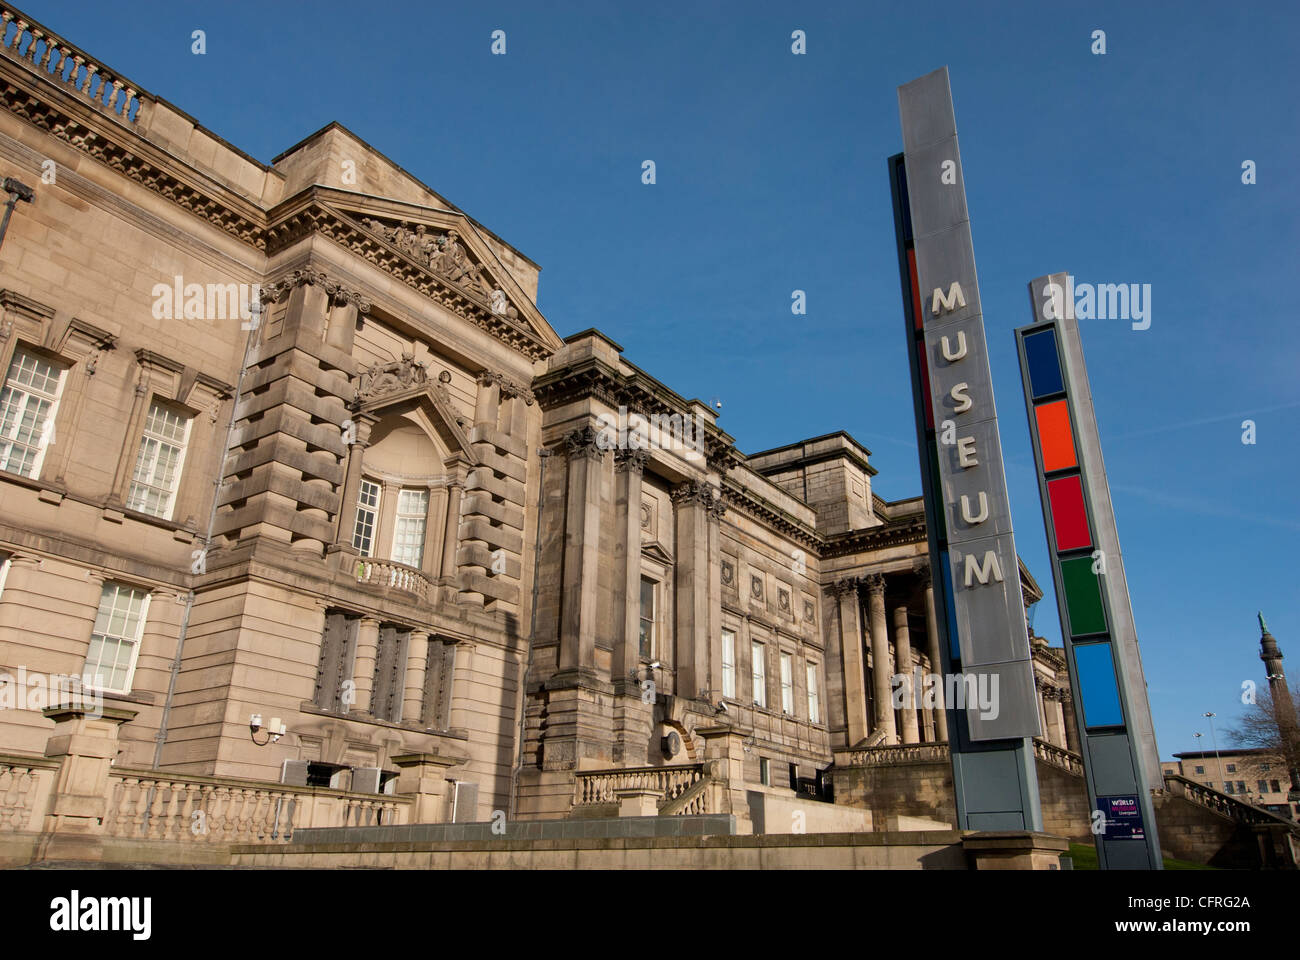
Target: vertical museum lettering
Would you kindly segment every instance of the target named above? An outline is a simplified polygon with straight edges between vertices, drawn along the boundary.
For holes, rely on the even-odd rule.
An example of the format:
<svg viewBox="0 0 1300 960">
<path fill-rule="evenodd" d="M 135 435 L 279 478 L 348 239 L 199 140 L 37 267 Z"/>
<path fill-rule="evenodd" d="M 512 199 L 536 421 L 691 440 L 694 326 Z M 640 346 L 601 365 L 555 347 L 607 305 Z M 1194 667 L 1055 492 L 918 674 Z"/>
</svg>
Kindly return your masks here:
<svg viewBox="0 0 1300 960">
<path fill-rule="evenodd" d="M 986 550 L 981 561 L 971 553 L 965 553 L 963 576 L 964 586 L 969 587 L 1004 581 L 1002 567 L 995 550 Z M 973 527 L 986 522 L 990 513 L 987 491 L 979 490 L 973 504 L 970 495 L 961 494 L 959 505 L 961 520 Z M 945 294 L 941 287 L 934 287 L 931 303 L 931 312 L 936 317 L 967 305 L 960 283 L 954 280 Z M 958 330 L 953 339 L 946 334 L 940 338 L 940 351 L 945 361 L 955 365 L 965 360 L 968 355 L 968 346 L 964 331 Z M 975 436 L 957 436 L 955 441 L 958 463 L 963 470 L 978 468 L 980 464 Z M 960 416 L 974 407 L 969 382 L 961 381 L 950 387 L 949 395 L 954 403 L 954 414 Z"/>
</svg>

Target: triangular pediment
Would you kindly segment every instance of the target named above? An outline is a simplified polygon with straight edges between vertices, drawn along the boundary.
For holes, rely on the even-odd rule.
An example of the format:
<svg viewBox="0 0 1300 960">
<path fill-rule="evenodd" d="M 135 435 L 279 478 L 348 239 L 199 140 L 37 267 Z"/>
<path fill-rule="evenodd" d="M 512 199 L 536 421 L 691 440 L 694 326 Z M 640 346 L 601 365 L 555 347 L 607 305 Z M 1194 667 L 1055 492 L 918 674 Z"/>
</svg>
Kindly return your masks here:
<svg viewBox="0 0 1300 960">
<path fill-rule="evenodd" d="M 336 208 L 339 212 L 377 243 L 390 260 L 400 258 L 399 263 L 412 265 L 472 307 L 477 319 L 490 319 L 492 328 L 515 347 L 515 335 L 526 337 L 551 352 L 562 347 L 562 341 L 537 309 L 530 296 L 484 238 L 473 221 L 459 212 L 421 208 L 414 209 L 389 202 L 379 209 Z"/>
<path fill-rule="evenodd" d="M 650 559 L 663 564 L 671 566 L 674 562 L 672 554 L 665 549 L 658 541 L 650 541 L 642 543 L 642 555 Z"/>
<path fill-rule="evenodd" d="M 410 415 L 427 431 L 437 436 L 445 449 L 464 456 L 470 465 L 477 465 L 479 461 L 463 425 L 465 417 L 455 407 L 448 390 L 442 383 L 428 380 L 424 366 L 407 355 L 400 360 L 387 363 L 378 363 L 360 372 L 354 405 L 357 412 L 377 417 L 397 409 Z"/>
</svg>

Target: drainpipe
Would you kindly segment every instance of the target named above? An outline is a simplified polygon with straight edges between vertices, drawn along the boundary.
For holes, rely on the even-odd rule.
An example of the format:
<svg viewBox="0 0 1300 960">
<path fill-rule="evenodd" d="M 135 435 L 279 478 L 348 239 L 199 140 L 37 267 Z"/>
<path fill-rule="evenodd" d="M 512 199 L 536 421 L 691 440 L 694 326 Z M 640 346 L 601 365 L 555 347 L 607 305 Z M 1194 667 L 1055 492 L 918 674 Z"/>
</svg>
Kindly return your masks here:
<svg viewBox="0 0 1300 960">
<path fill-rule="evenodd" d="M 552 453 L 551 449 L 543 447 L 539 450 L 539 485 L 538 510 L 535 534 L 535 550 L 527 663 L 520 679 L 517 703 L 518 727 L 517 738 L 518 742 L 517 761 L 512 771 L 508 803 L 508 820 L 513 820 L 516 812 L 518 779 L 524 764 L 526 682 L 532 666 L 536 623 L 536 614 L 540 580 L 539 573 L 541 549 L 540 535 L 542 514 L 545 501 L 545 489 L 544 484 L 546 464 Z"/>
<path fill-rule="evenodd" d="M 201 557 L 204 562 L 212 541 L 218 507 L 218 501 L 234 428 L 237 408 L 263 310 L 259 295 L 249 307 L 254 319 L 250 326 L 232 403 L 231 415 L 227 427 L 217 471 Z M 170 672 L 167 692 L 161 716 L 152 767 L 153 771 L 160 768 L 163 750 L 166 742 L 171 709 L 176 685 L 183 658 L 183 651 L 195 598 L 195 592 L 192 587 L 187 593 L 185 606 L 179 630 L 175 653 Z"/>
</svg>

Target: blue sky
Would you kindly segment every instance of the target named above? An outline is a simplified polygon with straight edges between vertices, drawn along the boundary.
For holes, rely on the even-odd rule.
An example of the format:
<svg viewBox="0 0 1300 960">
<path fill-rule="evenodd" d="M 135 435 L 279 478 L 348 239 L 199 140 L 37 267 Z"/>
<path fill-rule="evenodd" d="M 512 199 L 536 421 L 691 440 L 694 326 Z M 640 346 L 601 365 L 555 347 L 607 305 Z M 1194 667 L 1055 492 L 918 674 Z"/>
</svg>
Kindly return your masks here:
<svg viewBox="0 0 1300 960">
<path fill-rule="evenodd" d="M 1070 271 L 1079 281 L 1152 284 L 1152 326 L 1143 332 L 1115 320 L 1081 324 L 1162 757 L 1192 748 L 1212 709 L 1221 730 L 1239 711 L 1242 680 L 1263 681 L 1254 614 L 1260 607 L 1300 676 L 1296 477 L 1300 464 L 1295 284 L 1300 246 L 1298 8 L 1290 3 L 568 3 L 352 3 L 92 4 L 24 0 L 25 11 L 263 162 L 335 119 L 542 264 L 539 306 L 561 336 L 595 325 L 624 346 L 628 358 L 686 396 L 723 400 L 721 423 L 746 453 L 843 428 L 873 450 L 877 493 L 892 500 L 920 493 L 885 158 L 901 149 L 895 87 L 945 64 L 950 68 L 1018 549 L 1047 593 L 1034 627 L 1057 643 L 1059 632 L 1011 330 L 1030 321 L 1026 282 L 1047 272 Z M 807 316 L 790 314 L 792 290 L 807 291 Z M 492 30 L 506 30 L 507 55 L 490 54 Z M 807 55 L 791 54 L 792 30 L 806 31 Z M 1106 31 L 1107 54 L 1090 53 L 1092 30 Z M 1256 161 L 1258 184 L 1241 184 L 1242 161 Z M 206 55 L 191 54 L 192 30 L 206 31 Z M 1255 420 L 1257 444 L 1243 445 L 1241 422 Z M 657 184 L 641 184 L 641 163 L 655 161 Z"/>
</svg>

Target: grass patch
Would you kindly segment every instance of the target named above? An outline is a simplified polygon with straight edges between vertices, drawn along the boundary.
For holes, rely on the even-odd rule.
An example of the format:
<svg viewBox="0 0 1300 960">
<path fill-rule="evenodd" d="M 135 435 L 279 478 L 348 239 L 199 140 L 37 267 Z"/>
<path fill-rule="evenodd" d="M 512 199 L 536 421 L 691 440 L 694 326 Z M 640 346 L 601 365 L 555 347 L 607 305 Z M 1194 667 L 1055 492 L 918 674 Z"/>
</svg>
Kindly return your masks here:
<svg viewBox="0 0 1300 960">
<path fill-rule="evenodd" d="M 1099 870 L 1098 856 L 1095 845 L 1071 842 L 1068 850 L 1065 855 L 1070 857 L 1073 862 L 1073 870 Z M 1206 865 L 1177 859 L 1166 857 L 1162 861 L 1165 870 L 1211 870 L 1217 869 Z"/>
</svg>

